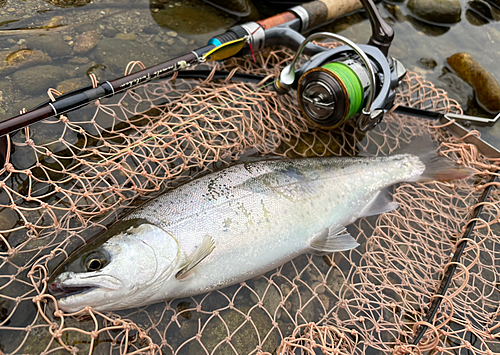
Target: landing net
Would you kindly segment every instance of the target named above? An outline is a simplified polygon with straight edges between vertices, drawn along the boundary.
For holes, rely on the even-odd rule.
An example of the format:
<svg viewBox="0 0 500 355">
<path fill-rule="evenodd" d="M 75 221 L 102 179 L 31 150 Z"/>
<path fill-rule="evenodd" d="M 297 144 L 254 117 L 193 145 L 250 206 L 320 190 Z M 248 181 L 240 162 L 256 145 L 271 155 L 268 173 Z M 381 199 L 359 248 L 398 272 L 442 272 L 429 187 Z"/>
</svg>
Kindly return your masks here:
<svg viewBox="0 0 500 355">
<path fill-rule="evenodd" d="M 499 291 L 500 260 L 499 195 L 495 188 L 485 206 L 451 285 L 427 333 L 416 347 L 410 343 L 426 312 L 477 199 L 500 162 L 485 159 L 473 145 L 462 143 L 433 122 L 387 113 L 384 122 L 366 136 L 348 124 L 333 131 L 319 131 L 302 118 L 293 95 L 279 96 L 261 85 L 208 79 L 204 81 L 171 79 L 149 84 L 64 117 L 45 120 L 10 137 L 11 156 L 0 175 L 0 351 L 7 354 L 64 353 L 124 354 L 129 353 L 196 354 L 260 354 L 264 353 L 313 354 L 316 347 L 326 354 L 428 353 L 463 354 L 491 354 L 500 352 Z M 69 315 L 56 308 L 53 298 L 46 292 L 48 271 L 74 250 L 122 216 L 127 210 L 182 182 L 235 161 L 251 159 L 250 154 L 295 157 L 354 155 L 358 146 L 377 154 L 388 154 L 420 135 L 430 135 L 441 144 L 441 153 L 475 170 L 476 178 L 465 181 L 402 184 L 393 190 L 399 209 L 377 217 L 363 218 L 347 228 L 361 245 L 352 251 L 324 256 L 304 255 L 260 277 L 210 294 L 163 302 L 141 308 L 110 313 L 88 310 Z M 460 107 L 443 92 L 411 72 L 399 87 L 398 103 L 444 112 L 461 112 Z M 257 54 L 257 64 L 248 59 L 232 59 L 216 69 L 275 77 L 280 67 L 291 61 L 292 53 L 281 49 Z"/>
</svg>

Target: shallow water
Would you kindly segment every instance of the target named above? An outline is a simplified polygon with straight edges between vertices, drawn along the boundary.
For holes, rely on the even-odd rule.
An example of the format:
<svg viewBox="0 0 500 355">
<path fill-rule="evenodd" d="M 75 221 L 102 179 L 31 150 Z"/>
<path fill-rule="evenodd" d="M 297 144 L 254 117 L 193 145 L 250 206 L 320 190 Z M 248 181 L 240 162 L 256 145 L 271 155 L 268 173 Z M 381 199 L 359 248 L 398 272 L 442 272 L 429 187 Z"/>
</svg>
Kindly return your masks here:
<svg viewBox="0 0 500 355">
<path fill-rule="evenodd" d="M 0 120 L 16 115 L 21 108 L 30 108 L 47 99 L 46 90 L 51 86 L 67 91 L 90 84 L 86 75 L 92 71 L 101 80 L 113 78 L 122 74 L 125 66 L 130 60 L 142 60 L 146 66 L 152 65 L 203 46 L 208 39 L 235 24 L 247 20 L 235 17 L 200 0 L 174 1 L 157 1 L 131 0 L 116 2 L 111 0 L 83 1 L 65 1 L 74 5 L 86 5 L 79 7 L 59 7 L 64 1 L 33 1 L 0 3 L 0 62 L 9 57 L 0 69 L 0 75 L 4 76 L 0 90 Z M 402 2 L 380 3 L 378 7 L 384 17 L 394 29 L 396 34 L 390 53 L 409 69 L 422 75 L 437 86 L 445 89 L 471 114 L 485 114 L 474 102 L 473 89 L 446 68 L 446 58 L 458 52 L 468 52 L 499 80 L 500 68 L 496 65 L 500 38 L 500 27 L 493 19 L 488 23 L 473 15 L 468 0 L 460 0 L 462 7 L 462 19 L 459 23 L 448 26 L 435 26 L 416 20 Z M 354 14 L 321 29 L 336 32 L 358 43 L 366 42 L 370 34 L 369 22 L 361 14 Z M 288 7 L 262 1 L 253 2 L 261 14 L 252 13 L 252 18 L 263 18 L 285 10 Z M 499 143 L 500 130 L 499 126 L 491 128 L 482 128 L 486 138 L 494 143 Z M 433 69 L 421 64 L 422 57 L 427 62 L 435 62 Z M 24 70 L 41 65 L 49 65 L 32 72 Z M 20 58 L 27 63 L 18 68 L 15 63 Z M 29 52 L 30 50 L 41 51 L 46 54 Z M 86 45 L 92 48 L 87 51 L 83 49 Z"/>
<path fill-rule="evenodd" d="M 164 10 L 155 3 L 146 1 L 95 1 L 87 6 L 62 8 L 40 1 L 8 2 L 0 10 L 0 48 L 12 62 L 26 50 L 42 50 L 47 56 L 41 56 L 30 65 L 23 66 L 22 70 L 41 65 L 46 72 L 39 72 L 15 74 L 18 70 L 7 70 L 3 72 L 0 100 L 0 118 L 14 116 L 21 107 L 28 108 L 46 100 L 45 90 L 49 87 L 56 87 L 64 82 L 62 89 L 71 89 L 88 85 L 87 73 L 94 72 L 101 81 L 121 75 L 127 62 L 131 60 L 141 60 L 148 66 L 163 61 L 204 45 L 208 39 L 236 23 L 240 20 L 202 2 L 174 1 L 167 2 Z M 446 30 L 404 19 L 392 9 L 392 14 L 382 3 L 379 7 L 396 31 L 396 38 L 390 53 L 409 69 L 422 75 L 437 85 L 450 91 L 450 95 L 464 105 L 472 101 L 472 90 L 457 77 L 450 73 L 443 78 L 446 58 L 455 53 L 465 51 L 476 57 L 485 68 L 500 79 L 500 68 L 494 64 L 496 60 L 496 45 L 500 39 L 499 25 L 495 22 L 479 26 L 471 25 L 465 17 L 467 2 L 462 0 L 463 10 L 462 21 Z M 326 27 L 357 42 L 366 42 L 370 33 L 369 23 L 361 15 L 357 14 Z M 169 322 L 174 310 L 162 314 L 163 304 L 150 307 L 136 319 L 153 324 L 153 330 L 162 323 Z M 181 320 L 185 337 L 196 334 L 198 317 L 208 318 L 207 314 L 197 315 L 193 312 L 192 316 Z M 73 53 L 75 44 L 82 35 L 89 44 L 95 38 L 87 33 L 97 32 L 98 41 L 89 52 Z M 35 161 L 35 157 L 23 155 L 19 149 L 12 158 L 19 168 L 32 165 Z M 242 292 L 237 304 L 242 310 L 255 303 L 250 291 Z M 204 304 L 210 309 L 223 306 L 222 302 L 227 300 L 225 296 L 216 294 Z M 271 290 L 262 298 L 272 312 L 276 311 L 276 292 Z M 285 9 L 254 2 L 265 17 Z M 438 64 L 434 69 L 423 68 L 419 63 L 419 58 L 432 58 Z M 492 135 L 487 137 L 493 144 L 500 135 L 500 126 L 482 130 Z M 267 284 L 266 279 L 251 280 L 251 288 L 263 291 Z M 59 132 L 37 130 L 33 133 L 48 141 Z M 279 325 L 284 334 L 289 334 L 290 322 L 285 313 L 276 318 L 287 320 Z M 170 304 L 173 309 L 194 307 L 187 303 L 193 300 L 178 300 Z M 316 313 L 315 317 L 321 317 L 322 306 L 316 302 L 304 311 Z M 71 114 L 71 120 L 84 119 L 88 111 Z M 24 319 L 12 319 L 11 327 L 24 325 Z M 220 325 L 212 325 L 214 334 L 225 329 Z M 21 231 L 12 235 L 10 240 L 21 239 Z M 235 291 L 233 286 L 223 292 L 231 296 Z M 167 332 L 157 336 L 159 341 L 171 335 Z M 82 343 L 81 339 L 76 337 L 66 342 Z M 66 138 L 77 143 L 78 137 L 70 135 Z M 33 317 L 31 305 L 25 317 Z M 404 5 L 398 3 L 403 14 L 407 14 Z M 274 344 L 275 333 L 270 335 L 270 344 Z M 200 349 L 186 348 L 186 352 L 192 353 Z M 322 265 L 321 260 L 315 256 L 315 264 Z M 173 15 L 179 20 L 172 22 L 169 16 Z M 476 111 L 475 105 L 471 103 L 471 113 Z M 304 259 L 296 261 L 299 265 L 308 261 Z M 246 333 L 255 336 L 255 331 L 251 329 Z M 294 270 L 286 270 L 289 274 L 293 276 Z M 304 280 L 311 279 L 310 275 L 305 275 Z M 10 212 L 0 212 L 0 217 Z M 60 146 L 53 151 L 65 149 Z M 172 324 L 170 329 L 178 330 Z M 228 319 L 229 328 L 233 326 Z M 272 347 L 264 349 L 272 351 Z"/>
</svg>

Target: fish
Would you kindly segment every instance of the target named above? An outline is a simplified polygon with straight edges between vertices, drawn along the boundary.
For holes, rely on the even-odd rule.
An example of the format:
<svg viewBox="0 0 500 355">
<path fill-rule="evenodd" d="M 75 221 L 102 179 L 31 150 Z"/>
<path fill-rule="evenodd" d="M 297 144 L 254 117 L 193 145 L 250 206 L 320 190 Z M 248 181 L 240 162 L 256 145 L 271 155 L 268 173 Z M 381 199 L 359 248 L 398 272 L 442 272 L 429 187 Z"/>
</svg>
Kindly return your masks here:
<svg viewBox="0 0 500 355">
<path fill-rule="evenodd" d="M 202 294 L 245 281 L 278 267 L 304 253 L 324 254 L 351 250 L 359 245 L 345 228 L 359 218 L 380 214 L 396 209 L 399 205 L 391 200 L 389 190 L 395 184 L 403 182 L 462 179 L 473 175 L 473 170 L 458 165 L 429 148 L 429 142 L 419 143 L 419 147 L 409 146 L 408 152 L 376 157 L 332 157 L 254 161 L 231 166 L 186 183 L 151 200 L 135 210 L 114 226 L 112 231 L 100 245 L 86 246 L 49 279 L 48 291 L 56 297 L 59 308 L 67 312 L 76 312 L 89 306 L 98 311 L 112 311 L 150 305 L 161 301 Z"/>
</svg>

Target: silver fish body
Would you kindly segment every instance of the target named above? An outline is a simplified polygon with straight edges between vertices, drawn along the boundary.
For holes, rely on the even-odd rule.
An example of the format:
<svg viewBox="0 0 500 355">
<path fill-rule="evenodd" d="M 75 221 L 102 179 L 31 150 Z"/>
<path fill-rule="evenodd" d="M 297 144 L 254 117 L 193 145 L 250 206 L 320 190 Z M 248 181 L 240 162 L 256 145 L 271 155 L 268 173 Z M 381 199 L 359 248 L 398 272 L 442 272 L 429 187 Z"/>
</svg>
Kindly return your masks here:
<svg viewBox="0 0 500 355">
<path fill-rule="evenodd" d="M 426 166 L 419 157 L 407 153 L 389 157 L 357 158 L 319 158 L 277 161 L 265 161 L 236 165 L 195 180 L 164 194 L 142 206 L 127 217 L 128 221 L 138 221 L 137 225 L 113 237 L 103 244 L 98 251 L 107 259 L 98 270 L 79 273 L 67 272 L 60 274 L 50 288 L 55 294 L 59 293 L 58 303 L 63 310 L 73 312 L 90 305 L 97 310 L 115 310 L 151 304 L 163 300 L 199 294 L 237 283 L 262 274 L 306 252 L 329 252 L 353 249 L 358 244 L 343 228 L 360 217 L 395 209 L 398 205 L 383 198 L 385 188 L 401 181 L 416 181 L 422 178 Z M 88 257 L 82 256 L 80 263 L 89 264 Z M 186 267 L 193 258 L 198 261 Z M 178 270 L 187 270 L 185 274 Z"/>
</svg>

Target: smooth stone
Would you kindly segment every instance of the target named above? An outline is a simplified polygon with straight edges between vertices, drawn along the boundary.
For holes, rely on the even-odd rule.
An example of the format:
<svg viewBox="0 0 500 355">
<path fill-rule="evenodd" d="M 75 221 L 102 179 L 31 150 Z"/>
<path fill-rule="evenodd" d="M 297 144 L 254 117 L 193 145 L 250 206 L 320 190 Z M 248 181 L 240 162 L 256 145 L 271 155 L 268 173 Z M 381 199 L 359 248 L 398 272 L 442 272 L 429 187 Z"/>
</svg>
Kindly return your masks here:
<svg viewBox="0 0 500 355">
<path fill-rule="evenodd" d="M 157 34 L 159 33 L 159 29 L 158 26 L 147 26 L 149 27 L 145 27 L 142 31 L 146 34 Z"/>
<path fill-rule="evenodd" d="M 56 16 L 46 21 L 43 25 L 43 27 L 48 28 L 53 28 L 62 25 L 63 16 Z"/>
<path fill-rule="evenodd" d="M 487 111 L 491 113 L 495 113 L 500 111 L 500 86 L 497 80 L 485 69 L 470 54 L 464 53 L 457 53 L 448 58 L 447 57 L 447 62 L 454 71 L 465 81 L 474 88 L 478 104 Z"/>
<path fill-rule="evenodd" d="M 37 50 L 24 49 L 20 49 L 15 51 L 4 51 L 0 52 L 0 74 L 3 75 L 19 70 L 24 67 L 42 64 L 51 62 L 51 58 L 46 54 L 42 52 Z"/>
<path fill-rule="evenodd" d="M 408 0 L 407 6 L 416 16 L 423 20 L 443 24 L 448 24 L 460 22 L 462 9 L 459 0 Z"/>
<path fill-rule="evenodd" d="M 190 0 L 184 2 L 183 6 L 163 7 L 156 12 L 152 12 L 151 15 L 156 23 L 160 26 L 167 29 L 171 32 L 179 34 L 190 35 L 196 35 L 212 33 L 216 31 L 220 33 L 232 26 L 236 23 L 235 19 L 222 11 L 200 0 Z"/>
<path fill-rule="evenodd" d="M 77 53 L 85 53 L 91 50 L 98 44 L 100 35 L 95 31 L 88 31 L 90 32 L 85 32 L 80 35 L 77 39 L 74 45 L 73 50 Z"/>
<path fill-rule="evenodd" d="M 69 56 L 72 51 L 70 46 L 66 42 L 62 36 L 57 34 L 48 34 L 50 35 L 31 36 L 26 40 L 25 44 L 28 48 L 42 51 L 46 53 L 53 58 L 58 57 Z"/>
<path fill-rule="evenodd" d="M 46 65 L 42 65 L 16 71 L 12 76 L 15 84 L 22 92 L 33 95 L 34 94 L 39 94 L 46 93 L 48 88 L 52 87 L 56 87 L 58 83 L 68 78 L 68 73 L 62 68 L 58 66 Z"/>
<path fill-rule="evenodd" d="M 418 62 L 423 68 L 433 69 L 438 65 L 436 61 L 434 59 L 430 58 L 420 58 Z"/>
<path fill-rule="evenodd" d="M 48 3 L 52 4 L 52 5 L 65 8 L 70 7 L 78 7 L 86 5 L 92 1 L 93 0 L 44 0 Z"/>
<path fill-rule="evenodd" d="M 115 38 L 105 38 L 98 43 L 94 52 L 97 62 L 101 63 L 114 69 L 124 69 L 130 61 L 141 60 L 146 66 L 150 66 L 157 64 L 166 60 L 166 55 L 160 49 L 135 41 L 123 40 Z"/>
<path fill-rule="evenodd" d="M 60 83 L 56 88 L 59 92 L 64 93 L 63 94 L 86 86 L 89 85 L 89 81 L 83 78 L 73 78 L 71 79 L 65 80 Z"/>
<path fill-rule="evenodd" d="M 489 21 L 475 12 L 474 12 L 469 9 L 465 11 L 465 17 L 470 24 L 474 26 L 481 26 L 485 25 L 489 23 Z"/>
</svg>

